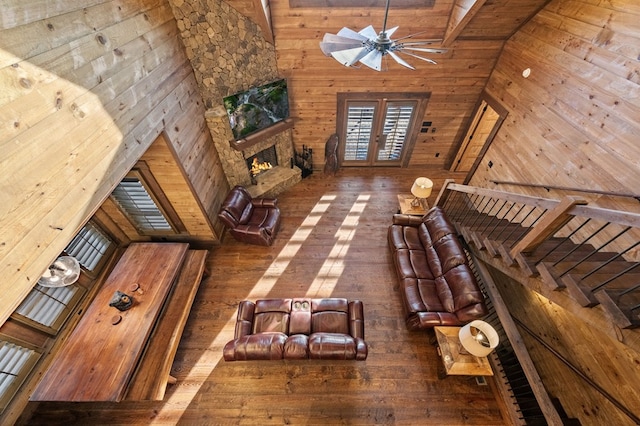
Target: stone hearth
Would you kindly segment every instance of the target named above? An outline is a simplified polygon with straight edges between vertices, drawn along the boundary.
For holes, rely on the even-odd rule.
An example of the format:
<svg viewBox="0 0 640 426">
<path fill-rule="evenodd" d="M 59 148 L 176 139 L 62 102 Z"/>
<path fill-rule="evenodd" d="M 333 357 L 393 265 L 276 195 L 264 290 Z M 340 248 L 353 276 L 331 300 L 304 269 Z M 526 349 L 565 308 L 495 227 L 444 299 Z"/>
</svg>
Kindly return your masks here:
<svg viewBox="0 0 640 426">
<path fill-rule="evenodd" d="M 226 177 L 230 187 L 237 185 L 243 185 L 254 197 L 259 196 L 273 197 L 302 180 L 301 171 L 294 163 L 294 153 L 291 130 L 289 129 L 260 141 L 243 150 L 238 150 L 232 146 L 233 137 L 225 109 L 221 107 L 208 110 L 205 116 Z M 252 184 L 251 175 L 246 163 L 246 159 L 271 146 L 275 147 L 279 165 L 265 173 L 262 173 L 256 177 L 257 184 Z"/>
</svg>

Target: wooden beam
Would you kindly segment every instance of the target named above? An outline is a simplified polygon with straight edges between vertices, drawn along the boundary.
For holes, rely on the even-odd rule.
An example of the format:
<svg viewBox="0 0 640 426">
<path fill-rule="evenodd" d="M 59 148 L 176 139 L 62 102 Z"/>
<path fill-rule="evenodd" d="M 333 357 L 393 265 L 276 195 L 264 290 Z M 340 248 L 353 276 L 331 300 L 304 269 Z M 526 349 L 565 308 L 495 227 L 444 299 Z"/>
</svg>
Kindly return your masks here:
<svg viewBox="0 0 640 426">
<path fill-rule="evenodd" d="M 526 234 L 516 245 L 510 252 L 512 258 L 516 258 L 519 253 L 530 253 L 543 242 L 557 232 L 563 226 L 571 220 L 574 216 L 568 213 L 574 206 L 587 204 L 587 201 L 579 197 L 573 196 L 568 196 L 563 198 L 557 206 L 545 215 L 543 219 Z"/>
<path fill-rule="evenodd" d="M 457 0 L 454 5 L 452 11 L 447 27 L 444 39 L 442 45 L 447 46 L 456 39 L 456 38 L 462 31 L 484 4 L 487 0 Z"/>
</svg>

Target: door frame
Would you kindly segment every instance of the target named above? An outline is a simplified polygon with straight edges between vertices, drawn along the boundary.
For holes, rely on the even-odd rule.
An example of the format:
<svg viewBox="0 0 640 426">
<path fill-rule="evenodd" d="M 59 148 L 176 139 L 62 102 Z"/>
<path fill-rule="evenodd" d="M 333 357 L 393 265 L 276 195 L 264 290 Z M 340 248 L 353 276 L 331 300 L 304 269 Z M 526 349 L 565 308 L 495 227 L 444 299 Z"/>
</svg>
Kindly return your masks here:
<svg viewBox="0 0 640 426">
<path fill-rule="evenodd" d="M 446 169 L 454 172 L 460 152 L 465 146 L 465 140 L 479 113 L 483 102 L 492 108 L 499 116 L 494 125 L 491 131 L 487 137 L 472 166 L 468 172 L 463 182 L 464 184 L 468 183 L 478 167 L 491 144 L 494 138 L 508 114 L 508 110 L 496 99 L 483 89 L 465 126 L 461 128 L 462 132 L 456 145 L 455 154 L 452 158 L 450 163 Z"/>
<path fill-rule="evenodd" d="M 358 93 L 352 92 L 337 92 L 336 119 L 336 133 L 341 139 L 345 132 L 346 120 L 346 106 L 348 101 L 377 102 L 384 101 L 388 102 L 401 101 L 415 101 L 417 102 L 412 122 L 407 132 L 406 140 L 404 145 L 402 158 L 395 164 L 374 165 L 377 167 L 399 167 L 403 168 L 407 167 L 417 140 L 417 139 L 430 97 L 431 92 L 362 92 Z M 339 161 L 341 167 L 344 164 L 342 146 L 339 151 Z M 363 164 L 363 166 L 371 166 L 368 164 Z"/>
</svg>

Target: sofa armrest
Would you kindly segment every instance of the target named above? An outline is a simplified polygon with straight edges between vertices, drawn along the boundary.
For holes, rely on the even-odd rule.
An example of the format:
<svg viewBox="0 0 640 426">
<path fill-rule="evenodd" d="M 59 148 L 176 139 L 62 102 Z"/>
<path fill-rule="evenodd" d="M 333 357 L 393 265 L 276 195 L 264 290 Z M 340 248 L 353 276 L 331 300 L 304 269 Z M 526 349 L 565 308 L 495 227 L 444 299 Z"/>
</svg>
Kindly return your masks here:
<svg viewBox="0 0 640 426">
<path fill-rule="evenodd" d="M 234 338 L 237 339 L 243 336 L 252 334 L 254 316 L 255 308 L 255 303 L 247 300 L 240 302 L 236 322 Z"/>
<path fill-rule="evenodd" d="M 397 225 L 417 227 L 422 223 L 422 217 L 413 215 L 399 214 L 394 214 L 392 224 Z"/>
<path fill-rule="evenodd" d="M 273 208 L 277 207 L 277 204 L 278 200 L 274 198 L 255 198 L 251 200 L 252 205 L 256 207 L 273 207 Z"/>
<path fill-rule="evenodd" d="M 364 340 L 364 322 L 363 303 L 357 299 L 353 301 L 349 302 L 349 332 L 352 337 L 357 338 Z"/>
</svg>

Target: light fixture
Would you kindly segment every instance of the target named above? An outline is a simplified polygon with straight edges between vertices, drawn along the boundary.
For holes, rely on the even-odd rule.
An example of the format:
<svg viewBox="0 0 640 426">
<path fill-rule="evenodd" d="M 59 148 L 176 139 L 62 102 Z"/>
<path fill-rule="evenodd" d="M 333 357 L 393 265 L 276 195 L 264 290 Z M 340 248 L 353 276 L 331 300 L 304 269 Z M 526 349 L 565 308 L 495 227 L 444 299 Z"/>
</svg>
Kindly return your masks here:
<svg viewBox="0 0 640 426">
<path fill-rule="evenodd" d="M 425 177 L 418 177 L 414 182 L 411 189 L 411 193 L 415 197 L 411 204 L 413 207 L 417 207 L 421 205 L 426 208 L 427 207 L 426 200 L 431 194 L 433 186 L 433 182 L 429 179 Z"/>
<path fill-rule="evenodd" d="M 386 29 L 390 0 L 387 0 L 382 31 L 378 34 L 371 25 L 357 32 L 345 27 L 336 34 L 326 33 L 320 45 L 322 52 L 327 56 L 331 56 L 343 65 L 349 67 L 359 62 L 377 71 L 382 71 L 382 58 L 389 55 L 399 64 L 411 69 L 416 69 L 397 54 L 401 53 L 422 60 L 429 63 L 436 64 L 434 60 L 418 55 L 426 53 L 445 53 L 448 49 L 440 48 L 429 48 L 424 46 L 439 43 L 443 40 L 403 41 L 412 38 L 415 34 L 392 40 L 391 36 L 399 27 L 397 26 L 388 30 Z"/>
<path fill-rule="evenodd" d="M 63 287 L 75 283 L 78 279 L 80 275 L 80 264 L 76 258 L 69 256 L 60 256 L 51 264 L 38 281 L 38 284 L 44 287 Z"/>
<path fill-rule="evenodd" d="M 474 320 L 460 329 L 459 334 L 459 339 L 462 346 L 468 353 L 477 357 L 486 357 L 496 348 L 499 342 L 499 337 L 496 331 L 491 325 L 484 321 L 478 320 Z"/>
</svg>

